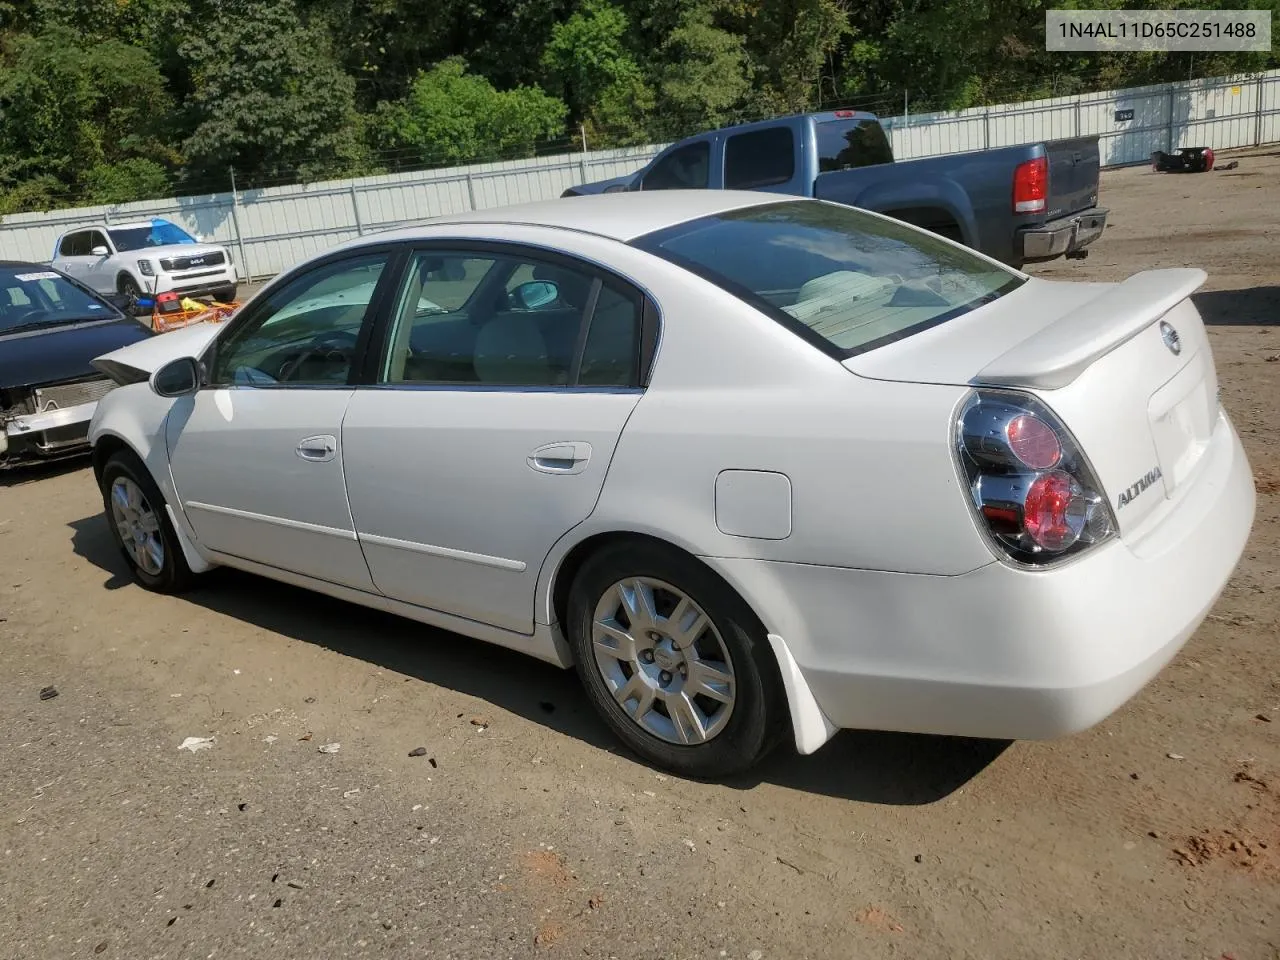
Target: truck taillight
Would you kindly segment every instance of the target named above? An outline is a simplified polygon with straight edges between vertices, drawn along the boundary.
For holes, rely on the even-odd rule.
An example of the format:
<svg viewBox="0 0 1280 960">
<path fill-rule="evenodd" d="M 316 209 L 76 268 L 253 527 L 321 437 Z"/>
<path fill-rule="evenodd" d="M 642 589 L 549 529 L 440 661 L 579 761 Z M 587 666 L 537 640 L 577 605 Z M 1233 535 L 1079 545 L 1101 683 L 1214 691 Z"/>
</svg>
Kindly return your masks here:
<svg viewBox="0 0 1280 960">
<path fill-rule="evenodd" d="M 1048 188 L 1048 162 L 1046 157 L 1038 157 L 1020 164 L 1015 168 L 1013 187 L 1013 207 L 1015 213 L 1045 212 Z"/>
<path fill-rule="evenodd" d="M 1115 519 L 1094 472 L 1069 432 L 1053 413 L 1034 398 L 1022 393 L 984 390 L 973 393 L 960 410 L 955 431 L 956 454 L 975 515 L 984 532 L 1005 556 L 1018 563 L 1040 567 L 1075 554 L 1114 535 Z"/>
</svg>

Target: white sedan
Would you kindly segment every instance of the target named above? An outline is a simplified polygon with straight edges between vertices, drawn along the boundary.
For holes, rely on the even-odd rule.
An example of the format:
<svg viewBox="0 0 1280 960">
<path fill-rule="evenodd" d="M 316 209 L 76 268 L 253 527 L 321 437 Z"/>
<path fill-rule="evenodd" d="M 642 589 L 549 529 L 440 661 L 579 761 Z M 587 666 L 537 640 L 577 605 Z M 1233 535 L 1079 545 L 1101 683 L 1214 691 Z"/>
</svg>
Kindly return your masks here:
<svg viewBox="0 0 1280 960">
<path fill-rule="evenodd" d="M 1247 457 L 1221 405 L 1207 333 L 1189 295 L 1206 280 L 1199 269 L 1147 271 L 1116 285 L 1036 280 L 932 234 L 849 207 L 750 192 L 673 192 L 594 196 L 489 210 L 359 239 L 313 258 L 277 278 L 223 326 L 198 325 L 119 350 L 96 363 L 124 384 L 101 401 L 90 432 L 107 518 L 136 579 L 153 591 L 177 591 L 214 565 L 237 567 L 524 652 L 579 673 L 590 701 L 623 742 L 661 768 L 707 778 L 745 770 L 782 738 L 811 754 L 842 727 L 1016 739 L 1057 737 L 1090 727 L 1129 700 L 1174 656 L 1208 612 L 1240 557 L 1253 521 L 1255 493 Z"/>
</svg>

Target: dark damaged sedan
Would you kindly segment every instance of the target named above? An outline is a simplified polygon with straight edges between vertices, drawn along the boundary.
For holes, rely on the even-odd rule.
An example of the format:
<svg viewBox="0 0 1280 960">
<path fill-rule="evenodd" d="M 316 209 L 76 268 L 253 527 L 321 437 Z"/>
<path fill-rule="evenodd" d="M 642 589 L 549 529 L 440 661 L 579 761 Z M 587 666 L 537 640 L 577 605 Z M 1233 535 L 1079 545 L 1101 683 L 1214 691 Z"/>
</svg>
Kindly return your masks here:
<svg viewBox="0 0 1280 960">
<path fill-rule="evenodd" d="M 126 315 L 114 301 L 99 295 L 64 274 L 39 264 L 0 260 L 0 468 L 17 463 L 53 459 L 87 450 L 86 432 L 98 400 L 116 385 L 89 365 L 93 358 L 153 335 L 148 327 Z"/>
</svg>

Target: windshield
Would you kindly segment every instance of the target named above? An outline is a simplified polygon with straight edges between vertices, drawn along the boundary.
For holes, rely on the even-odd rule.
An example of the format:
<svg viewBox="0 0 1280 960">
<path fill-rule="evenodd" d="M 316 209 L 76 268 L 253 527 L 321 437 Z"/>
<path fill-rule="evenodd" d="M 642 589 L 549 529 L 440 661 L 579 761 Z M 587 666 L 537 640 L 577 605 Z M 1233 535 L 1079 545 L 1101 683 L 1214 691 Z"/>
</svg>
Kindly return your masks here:
<svg viewBox="0 0 1280 960">
<path fill-rule="evenodd" d="M 684 223 L 637 239 L 633 245 L 678 264 L 747 301 L 834 356 L 847 357 L 902 338 L 990 302 L 1024 282 L 1017 274 L 930 234 L 846 206 L 812 200 L 799 200 L 738 209 Z"/>
<path fill-rule="evenodd" d="M 0 266 L 0 336 L 37 328 L 90 320 L 115 319 L 118 315 L 112 308 L 69 281 L 59 273 L 34 267 Z"/>
<path fill-rule="evenodd" d="M 151 247 L 185 244 L 195 244 L 196 240 L 175 224 L 162 220 L 156 220 L 149 226 L 140 226 L 111 228 L 108 232 L 118 252 L 133 251 Z"/>
</svg>

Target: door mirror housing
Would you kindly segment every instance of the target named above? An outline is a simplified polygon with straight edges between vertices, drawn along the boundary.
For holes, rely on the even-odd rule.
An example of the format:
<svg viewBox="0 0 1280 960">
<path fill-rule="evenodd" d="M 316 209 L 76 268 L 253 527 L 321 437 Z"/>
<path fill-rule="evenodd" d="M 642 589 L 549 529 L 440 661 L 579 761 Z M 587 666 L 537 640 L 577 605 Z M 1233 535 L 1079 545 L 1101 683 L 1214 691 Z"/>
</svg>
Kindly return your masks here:
<svg viewBox="0 0 1280 960">
<path fill-rule="evenodd" d="M 157 369 L 150 378 L 149 384 L 153 392 L 162 397 L 175 398 L 193 394 L 199 390 L 203 381 L 203 368 L 199 361 L 192 357 L 180 357 L 166 363 Z"/>
<path fill-rule="evenodd" d="M 511 297 L 513 305 L 521 309 L 531 310 L 543 307 L 555 301 L 560 293 L 558 287 L 554 282 L 543 280 L 536 280 L 521 284 L 512 290 Z"/>
<path fill-rule="evenodd" d="M 91 250 L 91 255 L 98 257 L 106 257 L 110 255 L 109 249 L 103 245 L 96 245 Z"/>
</svg>

